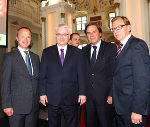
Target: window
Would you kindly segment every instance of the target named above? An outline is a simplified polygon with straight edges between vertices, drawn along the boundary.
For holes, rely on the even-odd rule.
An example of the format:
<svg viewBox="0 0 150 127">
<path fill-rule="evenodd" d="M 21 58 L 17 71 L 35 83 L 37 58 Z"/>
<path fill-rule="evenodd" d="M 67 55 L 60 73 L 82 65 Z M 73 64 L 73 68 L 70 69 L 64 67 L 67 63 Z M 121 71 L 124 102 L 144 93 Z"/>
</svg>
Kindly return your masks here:
<svg viewBox="0 0 150 127">
<path fill-rule="evenodd" d="M 115 17 L 115 13 L 109 13 L 109 18 L 110 24 L 109 22 L 110 26 L 109 26 L 111 30 L 112 26 L 111 20 Z"/>
<path fill-rule="evenodd" d="M 44 7 L 45 7 L 48 2 L 48 0 L 43 1 L 41 3 L 43 8 Z"/>
<path fill-rule="evenodd" d="M 87 17 L 85 15 L 84 17 L 80 17 L 76 18 L 77 31 L 81 30 L 85 30 L 85 25 L 87 21 Z"/>
</svg>

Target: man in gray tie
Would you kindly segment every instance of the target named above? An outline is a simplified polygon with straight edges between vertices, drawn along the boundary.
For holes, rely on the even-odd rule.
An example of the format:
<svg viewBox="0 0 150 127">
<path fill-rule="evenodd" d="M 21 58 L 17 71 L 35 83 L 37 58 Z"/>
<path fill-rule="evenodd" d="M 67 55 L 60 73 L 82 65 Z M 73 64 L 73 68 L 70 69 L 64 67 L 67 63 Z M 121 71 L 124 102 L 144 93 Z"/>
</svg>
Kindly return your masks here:
<svg viewBox="0 0 150 127">
<path fill-rule="evenodd" d="M 18 29 L 16 38 L 18 42 L 18 47 L 13 51 L 6 54 L 5 54 L 2 65 L 2 86 L 1 90 L 2 96 L 2 106 L 3 110 L 9 117 L 9 119 L 10 127 L 36 127 L 37 120 L 38 114 L 39 97 L 38 95 L 39 75 L 39 56 L 29 51 L 29 46 L 31 42 L 31 32 L 29 28 L 23 27 Z"/>
</svg>

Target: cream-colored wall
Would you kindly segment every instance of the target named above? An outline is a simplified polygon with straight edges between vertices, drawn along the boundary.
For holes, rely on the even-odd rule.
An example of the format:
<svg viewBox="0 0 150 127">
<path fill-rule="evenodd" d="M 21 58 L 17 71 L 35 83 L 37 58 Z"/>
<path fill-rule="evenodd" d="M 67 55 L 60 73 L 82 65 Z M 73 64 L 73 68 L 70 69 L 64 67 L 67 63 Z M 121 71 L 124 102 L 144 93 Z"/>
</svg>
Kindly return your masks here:
<svg viewBox="0 0 150 127">
<path fill-rule="evenodd" d="M 55 34 L 56 22 L 56 12 L 50 12 L 52 13 L 48 13 L 48 46 L 52 46 L 52 45 L 56 44 L 56 38 Z"/>
<path fill-rule="evenodd" d="M 42 7 L 41 10 L 41 17 L 46 19 L 45 20 L 44 22 L 43 20 L 42 27 L 42 42 L 43 48 L 45 48 L 49 46 L 54 45 L 56 43 L 56 39 L 55 32 L 56 26 L 60 25 L 61 24 L 67 24 L 71 26 L 71 30 L 73 27 L 70 25 L 74 25 L 72 23 L 72 19 L 73 15 L 72 17 L 74 11 L 74 7 L 73 9 L 67 2 L 60 2 L 60 3 L 49 6 Z"/>
<path fill-rule="evenodd" d="M 144 38 L 142 36 L 143 29 L 142 31 L 142 23 L 141 8 L 141 4 L 140 0 L 127 0 L 126 3 L 126 15 L 130 21 L 131 23 L 132 29 L 132 33 L 136 36 L 140 38 Z M 133 6 L 134 4 L 134 8 Z"/>
<path fill-rule="evenodd" d="M 124 16 L 128 17 L 131 23 L 132 30 L 132 34 L 137 37 L 142 39 L 145 40 L 149 47 L 150 47 L 150 22 L 149 24 L 150 17 L 149 12 L 150 14 L 150 6 L 148 2 L 148 0 L 114 0 L 114 3 L 120 3 L 119 11 L 120 15 L 120 16 Z"/>
<path fill-rule="evenodd" d="M 72 18 L 71 13 L 68 12 L 67 15 L 67 23 L 70 28 L 72 34 Z"/>
</svg>

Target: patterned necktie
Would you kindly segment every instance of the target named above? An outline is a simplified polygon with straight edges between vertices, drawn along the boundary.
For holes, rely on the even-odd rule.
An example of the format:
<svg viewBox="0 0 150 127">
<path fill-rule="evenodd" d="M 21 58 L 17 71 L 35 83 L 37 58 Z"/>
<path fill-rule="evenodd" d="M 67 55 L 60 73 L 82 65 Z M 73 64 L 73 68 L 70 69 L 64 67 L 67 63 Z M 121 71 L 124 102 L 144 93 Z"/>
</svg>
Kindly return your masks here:
<svg viewBox="0 0 150 127">
<path fill-rule="evenodd" d="M 95 46 L 93 46 L 94 50 L 92 54 L 91 60 L 91 64 L 94 65 L 96 61 L 96 51 L 97 47 Z"/>
<path fill-rule="evenodd" d="M 60 49 L 61 51 L 60 57 L 62 66 L 63 66 L 64 58 L 64 49 Z"/>
<path fill-rule="evenodd" d="M 121 52 L 121 49 L 123 45 L 121 42 L 119 46 L 117 49 L 117 53 L 116 57 L 118 57 Z"/>
<path fill-rule="evenodd" d="M 32 71 L 31 64 L 30 60 L 29 53 L 28 51 L 24 51 L 24 52 L 26 55 L 25 61 L 26 63 L 27 68 L 29 72 L 30 76 L 32 76 Z"/>
</svg>

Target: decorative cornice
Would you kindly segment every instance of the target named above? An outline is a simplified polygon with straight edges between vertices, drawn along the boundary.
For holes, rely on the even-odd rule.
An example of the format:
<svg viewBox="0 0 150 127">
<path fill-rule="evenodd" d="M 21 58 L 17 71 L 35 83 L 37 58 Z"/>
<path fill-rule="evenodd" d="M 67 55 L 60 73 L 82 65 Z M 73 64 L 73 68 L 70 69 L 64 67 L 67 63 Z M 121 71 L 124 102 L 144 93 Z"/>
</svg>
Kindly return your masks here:
<svg viewBox="0 0 150 127">
<path fill-rule="evenodd" d="M 73 19 L 73 23 L 75 24 L 76 23 L 76 19 Z"/>
<path fill-rule="evenodd" d="M 65 18 L 65 13 L 61 13 L 61 18 Z"/>
<path fill-rule="evenodd" d="M 120 7 L 120 3 L 116 3 L 114 4 L 115 8 L 116 9 Z"/>
<path fill-rule="evenodd" d="M 46 18 L 45 17 L 41 17 L 41 21 L 44 22 L 45 22 Z"/>
</svg>

